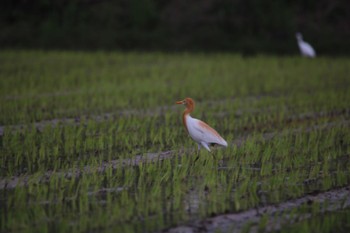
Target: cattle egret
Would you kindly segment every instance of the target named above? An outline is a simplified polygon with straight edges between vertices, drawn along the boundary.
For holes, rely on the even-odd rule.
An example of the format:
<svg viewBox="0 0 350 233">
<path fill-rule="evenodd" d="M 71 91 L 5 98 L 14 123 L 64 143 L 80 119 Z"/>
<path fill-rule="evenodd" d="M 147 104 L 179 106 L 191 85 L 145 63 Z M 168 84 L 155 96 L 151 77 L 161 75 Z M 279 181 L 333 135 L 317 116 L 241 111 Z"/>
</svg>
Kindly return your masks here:
<svg viewBox="0 0 350 233">
<path fill-rule="evenodd" d="M 300 33 L 296 33 L 296 36 L 301 55 L 305 57 L 309 57 L 312 58 L 316 56 L 315 50 L 313 48 L 310 44 L 304 41 L 303 42 L 302 34 Z"/>
<path fill-rule="evenodd" d="M 210 144 L 217 144 L 222 146 L 227 147 L 227 143 L 217 132 L 217 131 L 212 128 L 204 122 L 200 120 L 191 117 L 190 114 L 194 109 L 195 104 L 193 100 L 194 99 L 188 98 L 184 99 L 184 100 L 176 102 L 176 104 L 181 104 L 185 105 L 186 108 L 183 114 L 182 118 L 184 126 L 188 133 L 194 141 L 196 141 L 198 145 L 198 150 L 200 150 L 201 146 L 202 146 L 209 151 L 211 151 L 209 147 Z"/>
</svg>

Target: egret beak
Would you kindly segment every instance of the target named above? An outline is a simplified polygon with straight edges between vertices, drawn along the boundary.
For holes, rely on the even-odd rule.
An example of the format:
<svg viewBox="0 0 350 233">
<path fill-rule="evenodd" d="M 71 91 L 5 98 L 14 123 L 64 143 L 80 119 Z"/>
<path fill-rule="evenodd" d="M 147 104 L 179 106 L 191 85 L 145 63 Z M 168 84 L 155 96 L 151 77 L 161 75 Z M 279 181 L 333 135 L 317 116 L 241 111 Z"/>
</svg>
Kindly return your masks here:
<svg viewBox="0 0 350 233">
<path fill-rule="evenodd" d="M 184 99 L 183 101 L 177 101 L 176 104 L 185 104 L 185 103 Z"/>
</svg>

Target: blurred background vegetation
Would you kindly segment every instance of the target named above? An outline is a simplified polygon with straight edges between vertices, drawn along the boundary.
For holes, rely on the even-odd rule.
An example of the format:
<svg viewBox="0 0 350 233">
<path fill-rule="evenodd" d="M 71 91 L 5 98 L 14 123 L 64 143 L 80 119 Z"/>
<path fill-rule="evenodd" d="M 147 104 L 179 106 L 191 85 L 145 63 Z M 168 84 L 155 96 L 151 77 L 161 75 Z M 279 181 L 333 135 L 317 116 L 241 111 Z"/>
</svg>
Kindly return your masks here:
<svg viewBox="0 0 350 233">
<path fill-rule="evenodd" d="M 139 50 L 194 51 L 231 51 L 251 54 L 258 53 L 291 54 L 298 52 L 295 36 L 295 32 L 299 31 L 303 33 L 304 39 L 314 46 L 318 54 L 350 54 L 350 0 L 344 0 L 185 0 L 120 0 L 116 1 L 106 0 L 2 0 L 0 4 L 0 48 L 80 49 L 86 49 L 90 50 L 99 49 Z"/>
</svg>

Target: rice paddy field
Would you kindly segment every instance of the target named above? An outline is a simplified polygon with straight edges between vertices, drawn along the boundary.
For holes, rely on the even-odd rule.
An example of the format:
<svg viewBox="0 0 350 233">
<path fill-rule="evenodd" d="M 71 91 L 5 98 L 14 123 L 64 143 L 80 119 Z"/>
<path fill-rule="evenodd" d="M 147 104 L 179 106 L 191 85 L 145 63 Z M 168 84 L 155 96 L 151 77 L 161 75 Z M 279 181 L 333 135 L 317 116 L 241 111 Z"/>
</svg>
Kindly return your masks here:
<svg viewBox="0 0 350 233">
<path fill-rule="evenodd" d="M 0 232 L 123 232 L 127 233 L 158 232 L 350 232 L 350 59 L 346 57 L 319 57 L 315 59 L 305 59 L 298 56 L 283 57 L 262 55 L 249 57 L 226 53 L 178 53 L 19 51 L 0 51 Z M 206 122 L 218 131 L 228 143 L 228 148 L 214 147 L 210 153 L 205 150 L 197 151 L 197 146 L 187 134 L 182 125 L 181 116 L 184 107 L 174 103 L 190 96 L 196 101 L 196 108 L 192 116 Z M 199 160 L 194 162 L 198 152 Z"/>
</svg>

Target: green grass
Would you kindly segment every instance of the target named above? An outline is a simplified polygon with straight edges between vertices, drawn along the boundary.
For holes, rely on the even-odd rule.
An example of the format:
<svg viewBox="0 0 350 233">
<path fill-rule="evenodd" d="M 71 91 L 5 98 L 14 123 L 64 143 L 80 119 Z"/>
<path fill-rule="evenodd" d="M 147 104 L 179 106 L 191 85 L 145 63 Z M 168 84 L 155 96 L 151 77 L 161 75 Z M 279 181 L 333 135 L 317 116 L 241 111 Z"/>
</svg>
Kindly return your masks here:
<svg viewBox="0 0 350 233">
<path fill-rule="evenodd" d="M 349 185 L 350 123 L 350 59 L 321 57 L 313 60 L 291 57 L 261 56 L 246 58 L 230 54 L 190 54 L 91 52 L 1 51 L 0 56 L 0 124 L 3 131 L 0 137 L 0 177 L 2 182 L 17 178 L 19 186 L 0 190 L 0 232 L 92 232 L 152 232 L 222 213 L 240 211 L 268 204 L 278 203 L 312 193 Z M 215 157 L 203 150 L 198 161 L 193 165 L 197 146 L 186 134 L 181 122 L 182 106 L 175 106 L 175 101 L 191 96 L 197 103 L 193 116 L 209 123 L 228 141 L 230 147 L 215 149 L 212 153 Z M 170 151 L 171 156 L 163 160 L 157 158 L 152 162 L 140 162 L 134 166 L 121 164 L 140 155 L 145 159 L 152 154 Z M 265 228 L 263 220 L 259 227 Z"/>
</svg>

